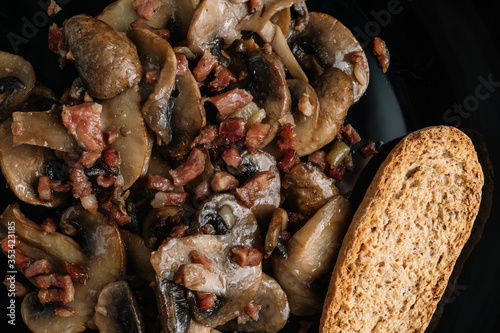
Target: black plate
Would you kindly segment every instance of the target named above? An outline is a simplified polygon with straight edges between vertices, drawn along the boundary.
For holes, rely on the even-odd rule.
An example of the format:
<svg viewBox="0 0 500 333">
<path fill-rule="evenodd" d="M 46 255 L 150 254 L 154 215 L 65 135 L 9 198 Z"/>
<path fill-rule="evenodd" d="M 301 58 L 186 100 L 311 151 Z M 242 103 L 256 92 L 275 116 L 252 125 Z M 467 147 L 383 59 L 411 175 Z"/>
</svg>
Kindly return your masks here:
<svg viewBox="0 0 500 333">
<path fill-rule="evenodd" d="M 349 110 L 348 119 L 364 138 L 382 142 L 389 142 L 417 129 L 432 125 L 442 124 L 477 130 L 484 137 L 494 169 L 499 174 L 500 141 L 497 136 L 500 126 L 500 52 L 500 28 L 499 24 L 500 2 L 493 0 L 458 1 L 364 0 L 346 0 L 326 1 L 309 0 L 308 5 L 311 10 L 327 12 L 337 18 L 352 30 L 369 55 L 371 82 L 365 96 Z M 474 249 L 466 263 L 435 332 L 500 332 L 500 224 L 499 195 L 494 193 L 492 210 L 479 243 Z M 42 7 L 49 0 L 15 0 L 2 7 L 0 15 L 0 50 L 21 54 L 34 65 L 38 81 L 52 88 L 60 95 L 69 86 L 75 71 L 70 66 L 62 72 L 58 67 L 57 58 L 47 50 L 47 33 L 49 25 L 55 21 L 60 26 L 63 20 L 77 13 L 98 14 L 110 0 L 75 1 L 61 0 L 63 11 L 52 18 L 47 18 Z M 370 43 L 376 35 L 386 41 L 391 53 L 391 67 L 386 75 L 382 74 L 370 51 Z M 14 200 L 9 191 L 4 189 L 0 193 L 0 210 Z M 1 287 L 2 303 L 0 313 L 6 311 L 7 302 L 5 289 Z M 8 331 L 25 332 L 18 309 L 16 330 Z M 6 271 L 4 262 L 0 278 L 4 278 Z M 6 318 L 3 314 L 1 327 L 6 327 Z M 0 181 L 1 188 L 6 188 L 3 177 Z"/>
</svg>

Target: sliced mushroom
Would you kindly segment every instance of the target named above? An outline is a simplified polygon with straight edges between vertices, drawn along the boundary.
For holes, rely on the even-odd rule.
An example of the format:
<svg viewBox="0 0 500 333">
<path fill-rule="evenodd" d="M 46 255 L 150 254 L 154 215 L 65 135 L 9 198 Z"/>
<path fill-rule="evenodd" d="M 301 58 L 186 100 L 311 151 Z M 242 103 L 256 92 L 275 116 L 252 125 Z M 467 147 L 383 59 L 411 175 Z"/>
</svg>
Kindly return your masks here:
<svg viewBox="0 0 500 333">
<path fill-rule="evenodd" d="M 128 38 L 104 22 L 86 15 L 76 15 L 66 21 L 63 30 L 63 41 L 68 53 L 67 58 L 73 60 L 82 79 L 91 96 L 102 99 L 112 98 L 123 91 L 139 83 L 142 76 L 142 70 L 135 46 Z"/>
<path fill-rule="evenodd" d="M 13 110 L 21 106 L 21 105 L 28 97 L 35 84 L 35 73 L 31 64 L 20 56 L 5 52 L 0 51 L 0 63 L 2 64 L 0 67 L 0 121 L 8 118 Z"/>
<path fill-rule="evenodd" d="M 287 230 L 288 220 L 288 216 L 287 211 L 282 208 L 278 208 L 274 210 L 273 215 L 269 223 L 269 225 L 264 242 L 264 257 L 269 258 L 274 250 L 278 244 L 281 232 Z"/>
<path fill-rule="evenodd" d="M 200 0 L 162 0 L 167 2 L 170 6 L 173 12 L 174 25 L 176 29 L 176 33 L 182 36 L 186 36 L 189 30 L 190 25 L 196 10 L 200 3 Z"/>
<path fill-rule="evenodd" d="M 13 122 L 17 129 L 13 139 L 13 144 L 17 146 L 21 144 L 28 144 L 65 152 L 72 152 L 78 150 L 78 144 L 74 138 L 69 132 L 62 122 L 60 110 L 52 110 L 41 112 L 16 112 L 12 113 Z"/>
<path fill-rule="evenodd" d="M 190 310 L 185 289 L 183 286 L 176 284 L 164 277 L 156 276 L 154 286 L 159 312 L 160 321 L 165 332 L 176 333 L 187 333 L 190 327 L 191 319 Z"/>
<path fill-rule="evenodd" d="M 290 209 L 301 213 L 308 217 L 312 216 L 319 209 L 339 193 L 333 180 L 327 176 L 317 168 L 308 163 L 302 163 L 292 168 L 289 172 L 285 174 L 282 181 L 282 185 L 285 190 L 285 203 Z"/>
<path fill-rule="evenodd" d="M 301 316 L 311 315 L 321 312 L 327 286 L 320 286 L 318 279 L 332 270 L 345 233 L 352 216 L 352 209 L 348 200 L 338 194 L 321 208 L 287 243 L 287 258 L 276 255 L 271 256 L 274 276 L 287 294 L 291 313 Z"/>
<path fill-rule="evenodd" d="M 109 146 L 119 152 L 121 160 L 120 172 L 124 180 L 123 186 L 126 191 L 139 177 L 150 153 L 147 130 L 140 110 L 140 95 L 138 87 L 135 86 L 112 98 L 102 102 L 102 110 L 101 114 L 102 128 L 108 131 L 113 131 L 119 135 Z"/>
<path fill-rule="evenodd" d="M 181 238 L 168 238 L 151 257 L 151 261 L 158 275 L 172 281 L 180 266 L 192 264 L 190 258 L 190 252 L 195 251 L 209 259 L 211 263 L 209 268 L 205 268 L 201 265 L 203 279 L 196 286 L 191 286 L 191 290 L 215 294 L 217 298 L 217 306 L 207 311 L 202 311 L 194 300 L 191 305 L 191 309 L 194 319 L 206 326 L 215 327 L 224 323 L 242 313 L 244 307 L 253 299 L 260 285 L 262 270 L 260 263 L 253 266 L 246 266 L 242 267 L 232 260 L 232 249 L 238 246 L 261 248 L 261 242 L 259 232 L 255 218 L 249 209 L 240 204 L 233 195 L 225 194 L 214 195 L 200 207 L 197 220 L 198 225 L 202 226 L 217 220 L 218 212 L 222 207 L 228 207 L 235 218 L 235 224 L 226 233 L 213 235 L 205 234 L 198 234 Z"/>
<path fill-rule="evenodd" d="M 318 96 L 320 108 L 318 116 L 317 126 L 312 137 L 302 148 L 297 151 L 298 156 L 301 157 L 310 154 L 319 149 L 333 140 L 340 129 L 346 116 L 348 109 L 353 103 L 353 98 L 352 81 L 349 76 L 336 67 L 329 68 L 312 84 Z"/>
<path fill-rule="evenodd" d="M 136 300 L 127 282 L 123 281 L 116 281 L 108 284 L 101 290 L 95 310 L 94 322 L 101 333 L 145 333 L 145 328 L 143 319 Z"/>
<path fill-rule="evenodd" d="M 158 80 L 153 90 L 142 107 L 142 113 L 145 121 L 150 128 L 155 132 L 165 145 L 169 143 L 172 135 L 170 121 L 172 110 L 170 103 L 170 97 L 175 84 L 176 70 L 177 63 L 174 51 L 168 42 L 152 32 L 142 28 L 135 28 L 127 31 L 127 36 L 137 45 L 137 49 L 145 72 L 161 69 Z"/>
<path fill-rule="evenodd" d="M 178 207 L 168 206 L 162 208 L 152 209 L 147 215 L 144 219 L 142 231 L 145 242 L 146 247 L 151 250 L 156 250 L 161 243 L 168 235 L 170 230 L 167 228 L 166 221 L 169 217 L 177 216 L 180 212 L 180 209 Z"/>
<path fill-rule="evenodd" d="M 49 110 L 53 108 L 59 104 L 59 99 L 51 89 L 47 87 L 40 85 L 35 85 L 30 94 L 27 100 L 23 103 L 22 108 L 23 111 L 30 111 Z"/>
<path fill-rule="evenodd" d="M 133 8 L 133 0 L 119 0 L 113 3 L 112 3 L 105 8 L 101 14 L 96 18 L 108 24 L 118 31 L 125 32 L 130 28 L 130 24 L 136 20 L 143 20 Z M 154 19 L 145 22 L 152 27 L 157 28 L 163 28 L 167 25 L 168 21 L 172 16 L 172 10 L 167 1 L 161 1 L 161 5 L 155 13 Z"/>
<path fill-rule="evenodd" d="M 271 129 L 261 146 L 264 147 L 275 137 L 279 129 L 279 124 L 278 120 L 284 115 L 291 110 L 291 99 L 290 92 L 286 84 L 286 76 L 283 65 L 277 54 L 273 53 L 268 54 L 261 48 L 250 53 L 248 61 L 248 66 L 252 79 L 249 89 L 253 96 L 256 103 L 265 110 L 266 116 L 262 122 L 270 125 Z"/>
<path fill-rule="evenodd" d="M 195 10 L 188 33 L 187 38 L 189 48 L 196 54 L 201 56 L 207 48 L 213 48 L 215 44 L 222 40 L 222 44 L 229 45 L 235 40 L 241 38 L 241 30 L 235 28 L 242 18 L 249 14 L 248 6 L 246 3 L 236 4 L 228 0 L 203 0 Z"/>
<path fill-rule="evenodd" d="M 302 66 L 309 74 L 311 80 L 315 80 L 317 71 L 312 67 L 319 66 L 321 71 L 330 67 L 334 67 L 338 68 L 348 75 L 352 81 L 353 85 L 353 97 L 355 103 L 364 93 L 368 85 L 369 77 L 369 71 L 368 64 L 365 53 L 359 43 L 348 28 L 336 19 L 327 14 L 315 12 L 311 12 L 307 26 L 303 30 L 292 32 L 288 40 L 290 47 L 298 59 Z M 349 57 L 354 54 L 360 57 L 359 62 L 353 62 Z"/>
<path fill-rule="evenodd" d="M 155 277 L 155 273 L 153 267 L 151 266 L 150 259 L 151 252 L 145 244 L 144 238 L 134 233 L 124 229 L 120 229 L 120 233 L 125 245 L 127 258 L 128 274 L 135 275 L 149 282 L 153 281 Z"/>
<path fill-rule="evenodd" d="M 0 137 L 0 165 L 6 180 L 9 187 L 19 199 L 29 204 L 50 207 L 57 207 L 63 203 L 67 197 L 67 193 L 54 192 L 52 201 L 41 201 L 38 196 L 38 184 L 40 177 L 46 175 L 46 166 L 48 162 L 56 160 L 56 159 L 51 149 L 24 144 L 13 147 L 13 137 L 11 129 L 11 121 L 7 120 L 0 124 L 0 132 L 3 133 Z"/>
<path fill-rule="evenodd" d="M 190 152 L 192 143 L 201 130 L 206 124 L 206 119 L 205 110 L 201 101 L 202 97 L 197 83 L 190 71 L 187 76 L 177 76 L 175 81 L 176 89 L 179 93 L 176 97 L 172 97 L 173 104 L 172 109 L 171 127 L 172 133 L 172 141 L 165 147 L 167 152 L 170 156 L 175 158 L 183 156 Z"/>
<path fill-rule="evenodd" d="M 238 324 L 237 320 L 228 321 L 221 329 L 224 330 L 250 332 L 264 332 L 273 333 L 277 332 L 283 328 L 287 322 L 289 316 L 290 310 L 286 294 L 276 280 L 266 274 L 263 274 L 260 287 L 252 302 L 261 307 L 260 308 L 258 314 L 258 320 L 250 320 L 243 324 Z"/>
</svg>

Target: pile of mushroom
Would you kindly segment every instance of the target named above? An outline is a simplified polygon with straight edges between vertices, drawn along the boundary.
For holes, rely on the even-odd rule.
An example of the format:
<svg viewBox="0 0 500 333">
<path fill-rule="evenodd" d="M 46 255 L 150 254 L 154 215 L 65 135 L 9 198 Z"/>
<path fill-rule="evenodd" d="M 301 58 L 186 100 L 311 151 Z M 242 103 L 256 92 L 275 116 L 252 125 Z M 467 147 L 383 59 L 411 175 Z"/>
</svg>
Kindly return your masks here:
<svg viewBox="0 0 500 333">
<path fill-rule="evenodd" d="M 15 263 L 35 291 L 24 295 L 21 315 L 32 332 L 81 332 L 88 328 L 106 332 L 214 332 L 218 331 L 278 332 L 286 326 L 290 316 L 315 316 L 320 313 L 329 276 L 335 264 L 337 253 L 352 215 L 350 204 L 337 190 L 338 174 L 352 168 L 351 146 L 359 141 L 354 130 L 343 125 L 349 107 L 363 96 L 370 78 L 366 55 L 348 28 L 328 14 L 309 12 L 303 0 L 119 0 L 105 8 L 96 18 L 82 14 L 67 19 L 62 28 L 51 27 L 51 48 L 79 72 L 73 83 L 59 98 L 48 88 L 37 86 L 34 68 L 22 57 L 0 51 L 0 166 L 8 186 L 24 205 L 9 205 L 0 217 L 0 234 L 3 252 L 18 251 Z M 16 233 L 9 232 L 10 223 L 16 222 Z"/>
</svg>

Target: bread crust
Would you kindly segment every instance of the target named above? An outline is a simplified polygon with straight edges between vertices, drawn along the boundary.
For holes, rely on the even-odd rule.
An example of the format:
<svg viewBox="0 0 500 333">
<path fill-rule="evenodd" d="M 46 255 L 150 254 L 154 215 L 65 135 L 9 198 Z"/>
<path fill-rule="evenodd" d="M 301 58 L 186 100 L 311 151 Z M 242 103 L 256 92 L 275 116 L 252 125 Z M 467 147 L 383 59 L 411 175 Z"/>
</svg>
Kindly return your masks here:
<svg viewBox="0 0 500 333">
<path fill-rule="evenodd" d="M 379 169 L 354 216 L 344 240 L 332 276 L 323 309 L 320 325 L 320 332 L 424 332 L 444 291 L 456 260 L 469 236 L 481 201 L 481 189 L 483 185 L 483 173 L 471 140 L 461 131 L 453 127 L 435 126 L 413 132 L 403 139 L 390 153 Z"/>
</svg>

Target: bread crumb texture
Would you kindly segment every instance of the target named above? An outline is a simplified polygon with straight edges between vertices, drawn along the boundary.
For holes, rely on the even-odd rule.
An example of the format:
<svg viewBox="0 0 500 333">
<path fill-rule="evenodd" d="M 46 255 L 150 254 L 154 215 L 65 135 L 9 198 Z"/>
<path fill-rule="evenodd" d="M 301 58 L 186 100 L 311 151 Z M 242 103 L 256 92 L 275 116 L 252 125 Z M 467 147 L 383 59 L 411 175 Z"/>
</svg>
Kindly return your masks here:
<svg viewBox="0 0 500 333">
<path fill-rule="evenodd" d="M 321 319 L 321 332 L 424 332 L 443 293 L 456 260 L 469 236 L 480 204 L 483 173 L 471 140 L 463 133 L 454 127 L 438 126 L 423 129 L 409 134 L 392 150 L 378 171 L 353 219 L 343 243 L 331 280 Z"/>
</svg>

